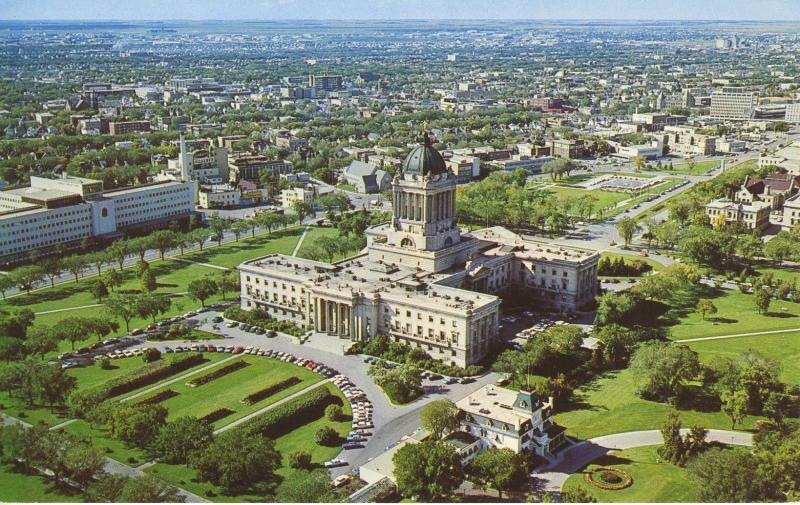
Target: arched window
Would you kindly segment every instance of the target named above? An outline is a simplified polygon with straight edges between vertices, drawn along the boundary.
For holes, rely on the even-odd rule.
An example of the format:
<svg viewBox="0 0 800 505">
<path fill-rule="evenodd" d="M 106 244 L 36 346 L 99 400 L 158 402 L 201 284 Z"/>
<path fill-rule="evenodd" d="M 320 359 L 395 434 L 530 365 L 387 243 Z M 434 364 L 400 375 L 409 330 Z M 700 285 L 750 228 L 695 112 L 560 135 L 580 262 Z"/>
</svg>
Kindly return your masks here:
<svg viewBox="0 0 800 505">
<path fill-rule="evenodd" d="M 108 217 L 108 208 L 103 207 L 101 210 L 101 215 L 103 218 Z"/>
<path fill-rule="evenodd" d="M 402 248 L 403 247 L 414 248 L 414 241 L 407 237 L 402 239 L 400 244 Z"/>
<path fill-rule="evenodd" d="M 453 241 L 452 237 L 447 237 L 444 242 L 444 246 L 447 247 L 449 247 L 453 245 Z"/>
</svg>

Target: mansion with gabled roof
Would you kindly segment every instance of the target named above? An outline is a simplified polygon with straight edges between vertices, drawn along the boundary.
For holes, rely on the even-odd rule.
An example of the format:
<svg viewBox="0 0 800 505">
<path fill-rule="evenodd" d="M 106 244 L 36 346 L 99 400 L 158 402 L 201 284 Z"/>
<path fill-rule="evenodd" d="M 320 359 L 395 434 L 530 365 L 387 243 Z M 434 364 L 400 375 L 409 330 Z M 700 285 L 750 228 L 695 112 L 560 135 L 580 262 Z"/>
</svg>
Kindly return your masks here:
<svg viewBox="0 0 800 505">
<path fill-rule="evenodd" d="M 456 225 L 456 176 L 447 169 L 444 161 L 427 136 L 407 157 L 393 182 L 393 214 L 391 222 L 368 228 L 366 251 L 334 264 L 330 264 L 278 254 L 273 254 L 243 263 L 239 267 L 241 279 L 241 305 L 243 309 L 262 308 L 272 316 L 355 341 L 366 341 L 380 333 L 422 349 L 433 358 L 462 367 L 478 362 L 487 354 L 498 336 L 501 297 L 513 287 L 513 293 L 526 293 L 531 306 L 570 312 L 594 299 L 599 287 L 597 273 L 599 254 L 595 251 L 528 241 L 500 226 L 464 234 Z"/>
</svg>

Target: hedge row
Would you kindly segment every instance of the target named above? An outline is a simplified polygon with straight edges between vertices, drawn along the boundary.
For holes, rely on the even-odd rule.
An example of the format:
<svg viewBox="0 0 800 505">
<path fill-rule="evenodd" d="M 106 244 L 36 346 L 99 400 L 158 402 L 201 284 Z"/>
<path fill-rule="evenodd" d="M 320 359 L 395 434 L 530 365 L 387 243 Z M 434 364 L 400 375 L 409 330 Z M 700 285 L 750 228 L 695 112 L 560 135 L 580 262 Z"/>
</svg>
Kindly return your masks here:
<svg viewBox="0 0 800 505">
<path fill-rule="evenodd" d="M 234 413 L 234 411 L 230 409 L 226 408 L 222 408 L 215 410 L 204 416 L 199 419 L 199 420 L 208 424 L 211 424 L 230 415 Z"/>
<path fill-rule="evenodd" d="M 158 382 L 168 377 L 203 363 L 203 353 L 173 355 L 167 359 L 148 364 L 138 369 L 131 371 L 92 388 L 88 388 L 84 390 L 75 390 L 69 397 L 68 404 L 73 416 L 82 417 L 91 408 L 101 403 L 105 400 Z"/>
<path fill-rule="evenodd" d="M 239 360 L 217 369 L 212 372 L 190 380 L 186 384 L 190 387 L 196 387 L 210 382 L 241 369 L 250 365 L 251 364 L 243 360 Z"/>
<path fill-rule="evenodd" d="M 171 389 L 167 389 L 147 398 L 144 399 L 136 403 L 138 405 L 146 405 L 157 404 L 174 397 L 180 394 Z"/>
<path fill-rule="evenodd" d="M 281 391 L 301 382 L 303 381 L 295 376 L 293 376 L 246 396 L 241 402 L 248 405 L 252 405 Z"/>
<path fill-rule="evenodd" d="M 325 408 L 329 405 L 340 402 L 339 398 L 331 393 L 326 387 L 320 387 L 298 398 L 288 402 L 268 411 L 262 415 L 245 422 L 236 429 L 242 431 L 244 436 L 259 435 L 274 439 L 287 434 L 301 425 L 306 424 L 323 416 Z"/>
</svg>

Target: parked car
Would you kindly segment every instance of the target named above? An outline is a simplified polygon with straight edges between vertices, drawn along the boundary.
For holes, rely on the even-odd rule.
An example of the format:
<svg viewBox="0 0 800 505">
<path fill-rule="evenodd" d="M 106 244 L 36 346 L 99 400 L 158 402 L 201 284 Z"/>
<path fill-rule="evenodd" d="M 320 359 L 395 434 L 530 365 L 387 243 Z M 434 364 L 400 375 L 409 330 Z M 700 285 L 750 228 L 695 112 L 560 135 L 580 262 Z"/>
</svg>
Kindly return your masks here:
<svg viewBox="0 0 800 505">
<path fill-rule="evenodd" d="M 216 316 L 210 320 L 214 323 L 219 323 L 223 321 L 224 320 L 223 317 L 219 316 Z"/>
</svg>

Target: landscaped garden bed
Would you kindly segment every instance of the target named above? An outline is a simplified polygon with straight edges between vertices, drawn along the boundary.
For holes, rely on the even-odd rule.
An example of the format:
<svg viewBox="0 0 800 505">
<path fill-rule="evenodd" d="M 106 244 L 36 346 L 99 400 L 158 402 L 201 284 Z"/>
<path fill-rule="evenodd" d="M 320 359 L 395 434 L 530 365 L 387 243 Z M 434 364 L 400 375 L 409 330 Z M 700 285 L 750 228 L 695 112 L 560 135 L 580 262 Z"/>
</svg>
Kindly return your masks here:
<svg viewBox="0 0 800 505">
<path fill-rule="evenodd" d="M 600 489 L 609 490 L 619 490 L 627 488 L 633 484 L 633 477 L 627 472 L 619 468 L 607 467 L 597 467 L 584 473 L 584 479 L 591 485 Z"/>
<path fill-rule="evenodd" d="M 147 398 L 137 402 L 137 405 L 143 405 L 158 404 L 166 400 L 174 397 L 180 394 L 171 389 L 167 389 Z"/>
<path fill-rule="evenodd" d="M 198 419 L 208 424 L 212 424 L 217 421 L 229 416 L 236 411 L 226 408 L 221 408 L 213 411 Z"/>
<path fill-rule="evenodd" d="M 188 387 L 197 387 L 206 384 L 226 375 L 237 371 L 250 365 L 251 364 L 243 360 L 239 360 L 226 365 L 212 372 L 191 380 L 186 383 Z"/>
<path fill-rule="evenodd" d="M 277 383 L 271 385 L 263 389 L 250 394 L 245 397 L 241 402 L 248 405 L 252 405 L 261 401 L 283 390 L 302 382 L 302 380 L 295 376 L 291 376 Z"/>
</svg>

